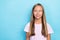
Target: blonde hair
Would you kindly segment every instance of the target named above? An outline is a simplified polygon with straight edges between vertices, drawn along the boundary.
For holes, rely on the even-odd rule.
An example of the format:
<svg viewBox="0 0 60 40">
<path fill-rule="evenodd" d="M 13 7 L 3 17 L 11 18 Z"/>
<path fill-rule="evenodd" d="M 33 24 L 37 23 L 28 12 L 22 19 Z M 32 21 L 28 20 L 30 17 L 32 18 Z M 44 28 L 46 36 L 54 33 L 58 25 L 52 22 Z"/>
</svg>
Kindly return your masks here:
<svg viewBox="0 0 60 40">
<path fill-rule="evenodd" d="M 43 10 L 43 14 L 41 20 L 42 18 L 42 32 L 41 30 L 42 36 L 43 34 L 45 38 L 48 34 L 48 32 L 47 28 L 45 15 L 43 6 L 39 3 L 35 5 L 34 5 L 32 10 L 32 14 L 30 24 L 30 36 L 36 35 L 35 34 L 34 30 L 35 28 L 34 24 L 35 22 L 35 18 L 33 14 L 34 8 L 37 6 L 41 6 Z"/>
</svg>

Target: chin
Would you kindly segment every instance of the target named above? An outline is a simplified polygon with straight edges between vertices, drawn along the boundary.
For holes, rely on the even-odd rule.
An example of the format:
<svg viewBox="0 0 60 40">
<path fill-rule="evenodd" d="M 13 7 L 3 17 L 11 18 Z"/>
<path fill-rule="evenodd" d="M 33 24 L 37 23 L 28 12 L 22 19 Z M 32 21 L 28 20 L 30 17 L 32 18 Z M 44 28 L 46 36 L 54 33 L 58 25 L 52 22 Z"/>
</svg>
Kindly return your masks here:
<svg viewBox="0 0 60 40">
<path fill-rule="evenodd" d="M 38 17 L 35 19 L 40 19 L 42 17 Z"/>
</svg>

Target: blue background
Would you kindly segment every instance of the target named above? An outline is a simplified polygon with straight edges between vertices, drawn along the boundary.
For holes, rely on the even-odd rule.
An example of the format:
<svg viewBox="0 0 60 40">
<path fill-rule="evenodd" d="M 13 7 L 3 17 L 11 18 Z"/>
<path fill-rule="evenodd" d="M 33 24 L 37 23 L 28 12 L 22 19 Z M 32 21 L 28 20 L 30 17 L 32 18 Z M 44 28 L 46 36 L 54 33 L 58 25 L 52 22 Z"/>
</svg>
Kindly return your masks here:
<svg viewBox="0 0 60 40">
<path fill-rule="evenodd" d="M 25 28 L 26 23 L 30 21 L 31 12 L 33 5 L 37 3 L 41 3 L 44 7 L 46 15 L 47 22 L 50 24 L 54 32 L 54 34 L 51 34 L 51 40 L 60 40 L 60 30 L 59 32 L 60 28 L 60 1 L 58 0 L 0 0 L 0 40 L 25 40 L 26 39 L 25 35 L 26 37 L 24 30 L 24 26 Z"/>
</svg>

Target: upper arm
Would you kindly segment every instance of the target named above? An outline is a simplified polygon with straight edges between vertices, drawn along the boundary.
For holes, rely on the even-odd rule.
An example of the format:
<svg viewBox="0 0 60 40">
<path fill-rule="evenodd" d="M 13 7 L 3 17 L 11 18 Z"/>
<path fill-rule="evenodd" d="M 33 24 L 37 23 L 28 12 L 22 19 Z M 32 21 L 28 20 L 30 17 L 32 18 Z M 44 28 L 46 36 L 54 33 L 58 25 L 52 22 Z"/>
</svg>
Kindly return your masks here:
<svg viewBox="0 0 60 40">
<path fill-rule="evenodd" d="M 29 32 L 26 32 L 26 37 L 29 37 Z"/>
<path fill-rule="evenodd" d="M 30 30 L 30 22 L 26 24 L 24 30 L 26 33 L 26 40 L 30 40 L 30 32 L 29 34 Z"/>
<path fill-rule="evenodd" d="M 47 40 L 51 40 L 51 34 L 54 33 L 54 32 L 50 24 L 48 22 L 47 25 L 48 33 Z"/>
<path fill-rule="evenodd" d="M 29 32 L 26 32 L 26 40 L 30 40 L 30 37 Z"/>
<path fill-rule="evenodd" d="M 47 40 L 51 40 L 51 35 L 49 34 L 48 33 Z"/>
</svg>

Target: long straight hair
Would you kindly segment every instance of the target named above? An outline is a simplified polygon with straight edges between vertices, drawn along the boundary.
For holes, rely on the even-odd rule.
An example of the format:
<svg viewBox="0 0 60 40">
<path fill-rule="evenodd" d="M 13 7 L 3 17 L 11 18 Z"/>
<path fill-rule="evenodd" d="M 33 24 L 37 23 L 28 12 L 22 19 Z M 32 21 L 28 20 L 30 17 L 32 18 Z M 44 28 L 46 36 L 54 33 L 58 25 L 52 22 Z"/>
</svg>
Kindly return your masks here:
<svg viewBox="0 0 60 40">
<path fill-rule="evenodd" d="M 36 35 L 35 34 L 34 30 L 35 32 L 35 25 L 34 27 L 35 19 L 35 18 L 33 14 L 34 8 L 37 6 L 41 6 L 43 10 L 42 9 L 43 14 L 41 18 L 42 20 L 42 31 L 41 32 L 44 37 L 47 37 L 48 33 L 46 22 L 45 14 L 43 6 L 39 3 L 37 3 L 37 4 L 33 6 L 32 10 L 32 14 L 30 24 L 30 36 Z"/>
</svg>

